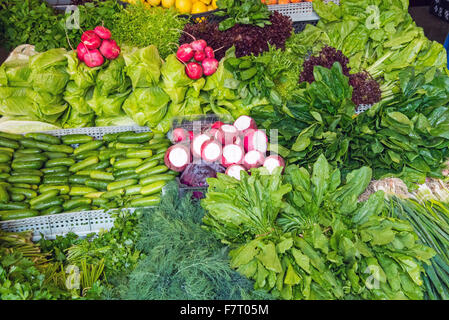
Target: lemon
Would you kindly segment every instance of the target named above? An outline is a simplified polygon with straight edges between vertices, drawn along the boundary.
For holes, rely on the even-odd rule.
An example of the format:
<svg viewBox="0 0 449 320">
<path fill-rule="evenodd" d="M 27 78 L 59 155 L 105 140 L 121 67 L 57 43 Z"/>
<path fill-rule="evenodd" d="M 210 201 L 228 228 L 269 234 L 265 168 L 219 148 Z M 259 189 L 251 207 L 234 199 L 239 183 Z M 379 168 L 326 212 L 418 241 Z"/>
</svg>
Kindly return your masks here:
<svg viewBox="0 0 449 320">
<path fill-rule="evenodd" d="M 176 0 L 176 7 L 178 11 L 182 14 L 190 14 L 192 8 L 192 4 L 190 0 Z"/>
<path fill-rule="evenodd" d="M 208 11 L 207 7 L 203 2 L 199 1 L 200 2 L 197 2 L 192 5 L 191 14 L 195 14 L 202 13 Z"/>
<path fill-rule="evenodd" d="M 164 8 L 169 8 L 174 6 L 175 4 L 175 0 L 162 0 L 161 3 Z"/>
<path fill-rule="evenodd" d="M 209 5 L 208 7 L 207 5 L 207 10 L 210 11 L 211 11 L 215 10 L 213 6 L 214 5 Z"/>
<path fill-rule="evenodd" d="M 212 6 L 215 11 L 218 7 L 216 1 L 218 0 L 212 0 Z"/>
<path fill-rule="evenodd" d="M 201 2 L 207 5 L 209 5 L 211 2 L 211 0 L 198 0 Z"/>
<path fill-rule="evenodd" d="M 161 0 L 147 0 L 148 3 L 153 6 L 159 6 L 161 2 Z"/>
</svg>

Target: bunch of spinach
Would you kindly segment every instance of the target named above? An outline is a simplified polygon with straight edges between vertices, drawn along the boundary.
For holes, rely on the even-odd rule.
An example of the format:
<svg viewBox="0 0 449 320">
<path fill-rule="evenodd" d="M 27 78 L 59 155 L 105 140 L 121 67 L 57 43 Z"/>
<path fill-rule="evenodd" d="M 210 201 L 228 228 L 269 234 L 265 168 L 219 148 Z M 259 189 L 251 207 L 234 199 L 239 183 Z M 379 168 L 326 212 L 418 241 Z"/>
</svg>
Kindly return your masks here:
<svg viewBox="0 0 449 320">
<path fill-rule="evenodd" d="M 252 170 L 250 175 L 242 171 L 240 181 L 222 174 L 208 180 L 209 190 L 201 205 L 208 211 L 203 220 L 207 228 L 233 249 L 230 253 L 232 267 L 242 274 L 255 281 L 255 288 L 269 291 L 276 297 L 284 299 L 423 299 L 421 274 L 422 270 L 421 262 L 427 263 L 434 254 L 433 250 L 417 242 L 417 237 L 409 223 L 398 219 L 382 217 L 384 200 L 383 192 L 374 193 L 365 203 L 358 203 L 357 199 L 371 181 L 371 169 L 363 167 L 348 174 L 345 183 L 341 179 L 341 173 L 321 155 L 310 170 L 293 165 L 286 168 L 284 178 L 279 168 L 271 175 L 263 168 Z"/>
<path fill-rule="evenodd" d="M 216 16 L 223 16 L 227 17 L 219 23 L 219 30 L 224 31 L 232 27 L 236 24 L 251 24 L 262 28 L 266 25 L 270 25 L 270 12 L 265 4 L 258 0 L 218 0 L 217 5 L 220 10 L 214 13 Z"/>
<path fill-rule="evenodd" d="M 444 121 L 449 115 L 449 77 L 438 72 L 432 72 L 434 78 L 428 82 L 424 73 L 415 74 L 412 67 L 405 69 L 399 74 L 400 84 L 399 91 L 393 99 L 378 103 L 366 112 L 356 115 L 354 111 L 354 105 L 351 100 L 352 91 L 347 78 L 342 73 L 341 68 L 337 62 L 331 69 L 315 67 L 314 72 L 316 81 L 311 84 L 302 84 L 295 93 L 293 101 L 271 113 L 269 109 L 257 108 L 252 110 L 255 119 L 266 129 L 277 128 L 280 134 L 279 143 L 289 150 L 283 154 L 289 162 L 304 165 L 314 162 L 322 152 L 332 164 L 341 169 L 344 176 L 351 170 L 367 165 L 373 169 L 375 179 L 394 176 L 401 178 L 410 188 L 415 183 L 423 183 L 426 176 L 441 177 L 442 166 L 449 155 L 448 128 Z"/>
</svg>

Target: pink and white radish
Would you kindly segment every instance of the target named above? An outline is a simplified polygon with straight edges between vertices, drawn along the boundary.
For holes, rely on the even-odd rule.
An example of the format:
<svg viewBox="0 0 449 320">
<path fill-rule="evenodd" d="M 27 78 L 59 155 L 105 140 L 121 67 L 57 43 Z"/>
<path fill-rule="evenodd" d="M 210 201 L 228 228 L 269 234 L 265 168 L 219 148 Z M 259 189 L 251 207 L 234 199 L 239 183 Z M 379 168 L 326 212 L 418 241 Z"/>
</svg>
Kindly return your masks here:
<svg viewBox="0 0 449 320">
<path fill-rule="evenodd" d="M 214 74 L 217 70 L 219 66 L 219 61 L 214 58 L 206 58 L 202 61 L 202 65 L 203 71 L 205 76 L 208 76 Z"/>
<path fill-rule="evenodd" d="M 119 55 L 121 51 L 120 47 L 117 44 L 115 40 L 109 39 L 105 39 L 102 43 L 99 50 L 104 57 L 111 60 L 116 59 Z"/>
<path fill-rule="evenodd" d="M 173 143 L 176 143 L 188 140 L 189 138 L 190 140 L 190 135 L 188 131 L 182 128 L 177 128 L 173 130 L 172 135 L 172 139 L 171 139 Z"/>
<path fill-rule="evenodd" d="M 178 172 L 182 172 L 191 161 L 191 156 L 189 148 L 183 144 L 177 144 L 168 148 L 164 157 L 164 162 L 167 167 L 174 171 Z"/>
<path fill-rule="evenodd" d="M 80 42 L 77 47 L 77 50 L 76 48 L 78 58 L 80 61 L 84 61 L 84 57 L 88 52 L 89 50 L 83 42 Z"/>
<path fill-rule="evenodd" d="M 101 66 L 104 62 L 104 57 L 103 57 L 98 49 L 94 49 L 92 50 L 88 50 L 88 51 L 84 56 L 84 60 L 85 64 L 89 67 L 96 67 Z"/>
<path fill-rule="evenodd" d="M 224 145 L 229 144 L 233 144 L 239 134 L 237 129 L 235 126 L 228 124 L 223 124 L 220 128 L 217 134 L 217 139 Z"/>
<path fill-rule="evenodd" d="M 264 160 L 264 155 L 259 151 L 255 150 L 251 150 L 245 154 L 243 161 L 243 164 L 246 169 L 257 168 L 263 165 L 265 158 Z"/>
<path fill-rule="evenodd" d="M 222 146 L 219 142 L 212 138 L 211 139 L 203 143 L 201 147 L 201 158 L 206 161 L 209 162 L 214 162 L 220 159 L 222 155 Z"/>
<path fill-rule="evenodd" d="M 242 171 L 246 171 L 245 168 L 240 165 L 236 165 L 238 164 L 234 165 L 229 166 L 225 172 L 228 176 L 234 177 L 235 179 L 240 180 L 240 172 Z"/>
<path fill-rule="evenodd" d="M 206 57 L 207 58 L 215 58 L 215 54 L 213 49 L 211 47 L 207 46 L 207 48 L 206 46 L 204 50 Z"/>
<path fill-rule="evenodd" d="M 244 145 L 245 151 L 249 151 L 256 150 L 261 152 L 264 154 L 266 153 L 268 145 L 268 139 L 264 131 L 260 130 L 248 129 L 244 137 Z"/>
<path fill-rule="evenodd" d="M 205 134 L 200 134 L 193 138 L 191 145 L 192 153 L 195 158 L 199 158 L 201 157 L 202 149 L 202 145 L 207 141 L 211 139 L 211 138 L 209 135 Z"/>
<path fill-rule="evenodd" d="M 243 150 L 244 145 L 243 144 L 243 139 L 239 136 L 238 135 L 234 142 L 234 144 L 241 146 Z"/>
<path fill-rule="evenodd" d="M 257 126 L 255 121 L 250 117 L 245 115 L 243 115 L 238 118 L 235 121 L 233 125 L 244 135 L 250 129 L 252 129 L 257 130 Z"/>
<path fill-rule="evenodd" d="M 81 37 L 81 42 L 83 42 L 89 50 L 96 49 L 100 47 L 102 41 L 101 40 L 99 36 L 92 30 L 88 30 L 84 32 Z"/>
<path fill-rule="evenodd" d="M 178 48 L 176 55 L 178 59 L 182 62 L 186 63 L 190 61 L 193 57 L 195 52 L 193 48 L 192 48 L 190 44 L 185 43 Z"/>
<path fill-rule="evenodd" d="M 96 35 L 100 37 L 102 39 L 110 39 L 112 35 L 110 30 L 102 26 L 98 26 L 96 27 L 95 27 L 93 31 L 94 31 Z"/>
<path fill-rule="evenodd" d="M 227 144 L 229 145 L 224 146 L 222 150 L 222 160 L 221 162 L 224 167 L 228 167 L 235 164 L 241 164 L 243 161 L 244 155 L 244 151 L 242 147 L 242 146 L 234 144 Z"/>
<path fill-rule="evenodd" d="M 196 80 L 201 78 L 203 74 L 203 69 L 201 65 L 195 62 L 191 62 L 189 63 L 188 63 L 185 70 L 187 75 L 190 79 Z"/>
<path fill-rule="evenodd" d="M 203 61 L 206 57 L 206 55 L 204 51 L 195 51 L 194 58 L 197 62 L 199 62 Z"/>
<path fill-rule="evenodd" d="M 192 50 L 199 51 L 204 51 L 204 50 L 207 46 L 207 42 L 205 40 L 201 39 L 197 40 L 196 40 L 190 43 L 190 46 L 194 49 Z"/>
<path fill-rule="evenodd" d="M 220 129 L 220 128 L 224 123 L 221 121 L 218 121 L 214 122 L 211 126 L 211 128 L 216 129 Z"/>
<path fill-rule="evenodd" d="M 205 129 L 204 133 L 215 139 L 217 139 L 218 133 L 219 129 L 214 128 L 210 128 L 206 130 Z"/>
<path fill-rule="evenodd" d="M 266 158 L 263 164 L 263 166 L 268 170 L 271 175 L 272 173 L 276 167 L 281 167 L 285 168 L 285 162 L 282 157 L 281 157 L 277 155 L 273 155 L 266 157 Z"/>
</svg>

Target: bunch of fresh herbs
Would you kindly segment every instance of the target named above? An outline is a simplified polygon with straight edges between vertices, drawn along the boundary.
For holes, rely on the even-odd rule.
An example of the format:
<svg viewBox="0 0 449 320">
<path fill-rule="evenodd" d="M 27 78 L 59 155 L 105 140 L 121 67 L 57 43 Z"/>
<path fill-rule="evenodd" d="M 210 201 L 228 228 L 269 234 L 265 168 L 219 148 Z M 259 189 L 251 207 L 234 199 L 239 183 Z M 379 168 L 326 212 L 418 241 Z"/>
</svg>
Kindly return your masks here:
<svg viewBox="0 0 449 320">
<path fill-rule="evenodd" d="M 236 24 L 242 24 L 253 25 L 261 28 L 272 23 L 270 21 L 270 12 L 267 7 L 267 5 L 258 0 L 217 0 L 217 5 L 220 10 L 214 13 L 215 15 L 227 17 L 219 23 L 219 30 L 224 31 L 232 27 Z"/>
</svg>

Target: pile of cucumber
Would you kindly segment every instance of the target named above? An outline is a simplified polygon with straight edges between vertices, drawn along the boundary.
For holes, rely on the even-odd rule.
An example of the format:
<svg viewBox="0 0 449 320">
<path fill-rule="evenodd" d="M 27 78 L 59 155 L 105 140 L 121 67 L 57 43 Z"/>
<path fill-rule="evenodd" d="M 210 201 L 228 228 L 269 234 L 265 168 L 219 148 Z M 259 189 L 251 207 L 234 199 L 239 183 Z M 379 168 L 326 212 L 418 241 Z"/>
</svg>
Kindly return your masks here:
<svg viewBox="0 0 449 320">
<path fill-rule="evenodd" d="M 8 220 L 68 212 L 129 207 L 153 206 L 159 203 L 161 190 L 169 181 L 174 179 L 177 174 L 164 165 L 164 155 L 171 143 L 163 134 L 127 131 L 118 133 L 105 134 L 102 140 L 96 140 L 91 136 L 83 134 L 74 134 L 58 137 L 43 133 L 28 133 L 23 135 L 0 132 L 0 220 Z"/>
</svg>

